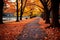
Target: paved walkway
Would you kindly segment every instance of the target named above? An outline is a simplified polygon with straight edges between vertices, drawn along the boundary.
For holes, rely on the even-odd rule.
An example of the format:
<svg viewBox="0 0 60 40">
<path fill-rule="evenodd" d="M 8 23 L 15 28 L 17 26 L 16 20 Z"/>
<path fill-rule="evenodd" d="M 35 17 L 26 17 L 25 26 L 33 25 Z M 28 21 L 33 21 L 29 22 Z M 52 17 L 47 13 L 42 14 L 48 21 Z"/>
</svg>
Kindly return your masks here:
<svg viewBox="0 0 60 40">
<path fill-rule="evenodd" d="M 25 27 L 21 34 L 16 38 L 19 40 L 44 40 L 47 35 L 44 30 L 39 27 L 41 25 L 37 23 L 40 21 L 38 17 L 37 19 L 25 25 Z"/>
</svg>

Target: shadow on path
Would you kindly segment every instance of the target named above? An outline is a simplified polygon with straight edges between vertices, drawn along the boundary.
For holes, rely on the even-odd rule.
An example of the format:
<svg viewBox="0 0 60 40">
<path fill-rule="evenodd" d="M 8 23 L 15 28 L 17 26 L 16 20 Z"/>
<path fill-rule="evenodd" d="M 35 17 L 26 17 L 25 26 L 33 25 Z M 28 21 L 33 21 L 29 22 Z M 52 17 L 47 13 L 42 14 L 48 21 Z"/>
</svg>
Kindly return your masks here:
<svg viewBox="0 0 60 40">
<path fill-rule="evenodd" d="M 47 35 L 44 30 L 39 27 L 41 25 L 37 23 L 40 21 L 38 17 L 37 19 L 25 25 L 25 27 L 21 34 L 17 37 L 17 40 L 44 40 Z"/>
</svg>

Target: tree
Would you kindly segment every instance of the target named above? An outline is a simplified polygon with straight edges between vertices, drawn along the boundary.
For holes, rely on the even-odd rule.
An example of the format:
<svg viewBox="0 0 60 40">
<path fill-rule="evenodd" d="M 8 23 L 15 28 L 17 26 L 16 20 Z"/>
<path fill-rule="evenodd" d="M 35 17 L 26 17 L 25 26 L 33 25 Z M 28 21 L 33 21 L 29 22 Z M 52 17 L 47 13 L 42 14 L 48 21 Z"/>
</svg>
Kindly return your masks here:
<svg viewBox="0 0 60 40">
<path fill-rule="evenodd" d="M 16 4 L 17 10 L 16 9 L 17 14 L 17 18 L 16 21 L 18 22 L 19 21 L 18 14 L 18 0 L 16 0 L 17 6 Z"/>
<path fill-rule="evenodd" d="M 50 17 L 50 13 L 51 9 L 50 5 L 51 7 L 50 2 L 51 4 L 50 0 L 40 0 L 40 1 L 44 7 L 44 18 L 46 22 L 46 23 L 50 23 L 50 18 L 49 20 Z"/>
<path fill-rule="evenodd" d="M 0 24 L 4 23 L 3 22 L 3 18 L 2 20 L 3 16 L 2 18 L 3 14 L 3 4 L 4 4 L 3 0 L 0 0 Z"/>
<path fill-rule="evenodd" d="M 50 26 L 53 27 L 60 27 L 59 22 L 59 0 L 51 0 L 52 5 L 51 3 L 52 7 L 52 13 L 53 17 L 52 18 L 52 22 Z"/>
<path fill-rule="evenodd" d="M 22 20 L 22 16 L 25 8 L 26 6 L 27 0 L 25 0 L 25 2 L 22 1 L 24 0 L 21 0 L 21 5 L 20 16 L 20 20 Z"/>
<path fill-rule="evenodd" d="M 37 11 L 36 9 L 38 9 L 39 10 L 39 13 L 44 11 L 43 10 L 44 8 L 39 5 L 34 3 L 27 3 L 26 8 L 28 6 L 30 7 L 30 10 L 25 13 L 30 12 L 30 15 L 29 16 L 30 16 L 30 18 L 36 17 L 37 15 L 34 15 L 34 10 Z M 37 13 L 39 15 L 38 13 Z M 33 11 L 33 12 L 32 12 Z M 33 16 L 34 15 L 34 16 Z"/>
</svg>

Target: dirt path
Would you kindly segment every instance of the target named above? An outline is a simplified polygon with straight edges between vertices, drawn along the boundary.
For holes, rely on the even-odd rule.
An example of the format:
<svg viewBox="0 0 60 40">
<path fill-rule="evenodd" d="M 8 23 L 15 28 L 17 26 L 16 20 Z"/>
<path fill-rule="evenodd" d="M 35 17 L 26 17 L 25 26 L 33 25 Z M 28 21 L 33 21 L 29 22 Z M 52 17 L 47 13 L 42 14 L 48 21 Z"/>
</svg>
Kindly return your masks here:
<svg viewBox="0 0 60 40">
<path fill-rule="evenodd" d="M 19 40 L 44 40 L 47 35 L 44 30 L 39 27 L 41 25 L 37 23 L 41 20 L 38 18 L 37 19 L 25 25 L 25 27 L 21 34 L 16 38 Z"/>
</svg>

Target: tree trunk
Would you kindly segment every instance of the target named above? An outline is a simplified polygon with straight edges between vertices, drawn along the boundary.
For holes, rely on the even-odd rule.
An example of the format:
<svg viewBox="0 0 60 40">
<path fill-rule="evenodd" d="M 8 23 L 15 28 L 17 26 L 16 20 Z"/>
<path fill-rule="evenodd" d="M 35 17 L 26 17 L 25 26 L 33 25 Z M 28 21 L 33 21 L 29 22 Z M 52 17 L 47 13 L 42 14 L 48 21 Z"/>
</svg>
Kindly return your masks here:
<svg viewBox="0 0 60 40">
<path fill-rule="evenodd" d="M 0 24 L 4 23 L 3 22 L 3 18 L 2 20 L 3 16 L 3 4 L 4 4 L 3 0 L 0 0 Z"/>
<path fill-rule="evenodd" d="M 45 23 L 50 23 L 50 18 L 49 20 L 50 16 L 50 9 L 49 11 L 48 7 L 47 3 L 49 3 L 45 1 L 47 0 L 40 0 L 42 4 L 44 7 L 44 13 L 45 11 L 43 19 L 45 20 Z"/>
<path fill-rule="evenodd" d="M 16 21 L 18 22 L 19 21 L 18 16 L 18 0 L 16 0 L 17 6 L 16 4 L 17 9 L 16 13 L 17 11 L 17 17 Z"/>
<path fill-rule="evenodd" d="M 50 12 L 49 13 L 47 10 L 46 15 L 45 21 L 47 22 L 44 22 L 49 24 L 50 22 L 50 18 L 49 20 L 50 16 Z"/>
<path fill-rule="evenodd" d="M 20 20 L 22 20 L 22 17 L 24 10 L 25 9 L 27 0 L 25 0 L 25 2 L 24 4 L 23 2 L 24 0 L 21 0 L 21 9 L 20 13 L 21 11 L 20 16 Z M 24 6 L 23 7 L 23 5 L 24 5 Z"/>
<path fill-rule="evenodd" d="M 59 4 L 58 0 L 51 0 L 52 2 L 52 16 L 53 14 L 52 21 L 52 25 L 51 23 L 52 27 L 60 27 L 59 24 Z"/>
<path fill-rule="evenodd" d="M 45 23 L 49 23 L 48 24 L 50 23 L 50 18 L 49 20 L 50 16 L 50 12 L 47 6 L 48 5 L 44 5 L 44 11 L 45 11 L 44 15 L 45 13 L 44 17 Z"/>
<path fill-rule="evenodd" d="M 20 13 L 21 11 L 20 16 L 20 20 L 22 20 L 23 11 L 21 6 L 21 10 Z"/>
</svg>

